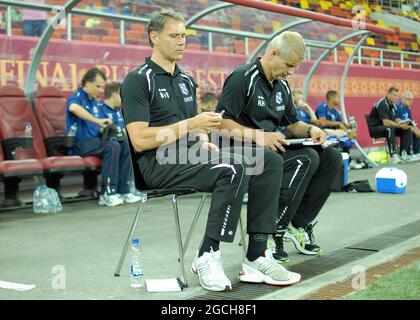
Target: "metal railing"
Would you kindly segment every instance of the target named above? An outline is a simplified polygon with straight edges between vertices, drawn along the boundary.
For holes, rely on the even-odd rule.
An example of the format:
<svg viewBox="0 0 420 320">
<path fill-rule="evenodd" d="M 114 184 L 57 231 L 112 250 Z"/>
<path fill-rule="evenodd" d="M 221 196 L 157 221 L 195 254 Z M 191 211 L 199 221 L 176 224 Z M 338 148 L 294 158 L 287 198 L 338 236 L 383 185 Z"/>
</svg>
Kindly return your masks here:
<svg viewBox="0 0 420 320">
<path fill-rule="evenodd" d="M 420 53 L 379 48 L 367 46 L 363 46 L 359 48 L 357 56 L 353 59 L 353 63 L 361 64 L 365 61 L 378 62 L 381 67 L 388 63 L 393 68 L 397 63 L 402 69 L 406 64 L 409 69 L 416 68 L 420 68 L 420 62 L 414 61 L 407 61 L 404 56 L 409 56 L 420 57 Z M 126 30 L 126 22 L 146 24 L 150 21 L 145 17 L 136 17 L 128 15 L 116 14 L 112 14 L 94 11 L 90 11 L 83 9 L 75 8 L 67 15 L 66 32 L 67 33 L 66 40 L 73 40 L 73 16 L 78 15 L 108 19 L 119 21 L 119 43 L 123 45 L 126 44 L 125 30 Z M 254 32 L 237 30 L 232 30 L 221 28 L 194 24 L 188 27 L 190 29 L 203 32 L 207 34 L 207 50 L 212 53 L 215 45 L 213 38 L 214 34 L 221 34 L 231 36 L 241 37 L 244 42 L 244 50 L 246 55 L 250 55 L 249 39 L 269 40 L 269 35 Z M 11 7 L 25 8 L 50 12 L 59 12 L 61 7 L 42 4 L 28 3 L 0 0 L 0 4 L 6 4 L 6 34 L 12 37 Z M 326 41 L 314 40 L 306 40 L 307 49 L 306 59 L 312 60 L 311 48 L 320 48 L 327 49 L 331 47 L 332 43 Z M 367 49 L 371 51 L 379 51 L 379 58 L 368 57 L 362 55 L 362 49 Z M 384 52 L 396 54 L 399 57 L 395 59 L 384 59 Z M 337 48 L 333 49 L 334 63 L 338 62 Z M 342 43 L 339 48 L 341 49 L 347 47 L 354 48 L 354 45 Z"/>
</svg>

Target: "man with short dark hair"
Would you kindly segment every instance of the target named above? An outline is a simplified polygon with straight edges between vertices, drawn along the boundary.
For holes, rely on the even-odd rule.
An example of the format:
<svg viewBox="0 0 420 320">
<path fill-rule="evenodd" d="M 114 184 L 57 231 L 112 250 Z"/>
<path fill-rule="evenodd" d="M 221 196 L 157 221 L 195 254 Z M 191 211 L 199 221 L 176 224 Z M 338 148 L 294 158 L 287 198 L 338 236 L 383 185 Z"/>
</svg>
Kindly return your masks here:
<svg viewBox="0 0 420 320">
<path fill-rule="evenodd" d="M 105 73 L 100 68 L 92 68 L 86 72 L 81 81 L 81 85 L 69 98 L 67 102 L 66 115 L 66 128 L 68 133 L 71 127 L 76 129 L 75 141 L 75 153 L 83 157 L 90 156 L 97 156 L 102 158 L 102 191 L 98 201 L 99 205 L 116 206 L 127 202 L 132 203 L 142 200 L 138 197 L 130 194 L 127 176 L 130 174 L 131 170 L 129 159 L 129 153 L 127 144 L 120 143 L 114 140 L 103 141 L 101 136 L 103 129 L 114 122 L 98 105 L 96 99 L 100 93 L 104 90 L 106 79 Z M 115 108 L 119 103 L 115 97 L 119 91 L 111 93 L 107 100 Z M 107 89 L 108 94 L 112 91 Z M 123 194 L 122 198 L 118 194 Z"/>
<path fill-rule="evenodd" d="M 340 102 L 338 92 L 334 90 L 329 90 L 326 95 L 326 102 L 322 103 L 317 106 L 315 114 L 321 123 L 321 127 L 332 129 L 341 129 L 347 132 L 347 131 L 351 126 L 343 121 L 342 115 L 337 108 Z M 350 138 L 354 138 L 353 134 Z"/>
<path fill-rule="evenodd" d="M 105 100 L 98 103 L 98 108 L 100 108 L 102 113 L 108 118 L 112 120 L 114 130 L 117 130 L 117 137 L 113 137 L 114 141 L 118 142 L 120 146 L 120 153 L 118 171 L 118 185 L 115 193 L 126 203 L 134 203 L 140 201 L 140 198 L 134 194 L 130 192 L 129 184 L 133 179 L 132 174 L 131 161 L 129 157 L 127 157 L 129 151 L 124 120 L 121 111 L 121 99 L 119 91 L 122 83 L 113 81 L 115 82 L 106 83 L 104 91 Z"/>
<path fill-rule="evenodd" d="M 399 98 L 398 94 L 399 90 L 395 87 L 389 87 L 386 97 L 380 99 L 373 107 L 368 118 L 368 128 L 371 136 L 375 138 L 383 137 L 386 138 L 389 152 L 391 156 L 391 163 L 394 164 L 401 163 L 401 158 L 398 156 L 396 148 L 396 136 L 401 137 L 400 146 L 400 154 L 407 155 L 411 155 L 412 135 L 410 128 L 410 126 L 404 123 L 399 123 L 398 119 L 397 110 L 395 105 Z"/>
</svg>

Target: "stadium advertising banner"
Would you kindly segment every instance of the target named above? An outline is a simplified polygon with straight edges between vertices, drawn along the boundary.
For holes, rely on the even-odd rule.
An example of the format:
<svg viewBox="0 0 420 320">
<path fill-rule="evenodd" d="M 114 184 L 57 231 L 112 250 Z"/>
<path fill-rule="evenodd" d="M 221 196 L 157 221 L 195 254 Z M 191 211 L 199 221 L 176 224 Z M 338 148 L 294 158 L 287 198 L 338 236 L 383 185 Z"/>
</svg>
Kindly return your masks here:
<svg viewBox="0 0 420 320">
<path fill-rule="evenodd" d="M 145 58 L 151 54 L 151 48 L 138 46 L 96 43 L 74 40 L 70 42 L 65 40 L 51 39 L 44 53 L 37 75 L 37 83 L 42 86 L 50 85 L 58 87 L 69 94 L 76 89 L 85 71 L 94 66 L 102 67 L 110 81 L 121 81 L 130 70 L 143 63 Z M 371 141 L 364 120 L 364 114 L 368 113 L 375 102 L 386 94 L 387 88 L 393 85 L 402 90 L 411 90 L 416 98 L 414 105 L 418 104 L 420 93 L 420 70 L 394 69 L 355 65 L 351 67 L 345 84 L 346 104 L 347 113 L 355 115 L 359 125 L 359 142 L 363 145 L 370 145 Z M 237 54 L 213 53 L 199 51 L 186 51 L 184 58 L 180 65 L 187 71 L 191 73 L 199 86 L 198 91 L 199 97 L 208 91 L 219 93 L 226 78 L 233 69 L 246 61 L 246 56 Z M 20 36 L 8 37 L 0 34 L 0 85 L 17 84 L 22 87 L 35 48 L 39 39 Z M 308 101 L 314 108 L 323 101 L 327 90 L 339 90 L 341 75 L 345 66 L 325 61 L 320 67 L 312 80 L 309 92 Z M 311 62 L 305 62 L 299 68 L 294 76 L 289 79 L 292 88 L 302 88 L 306 75 L 310 68 Z M 420 113 L 419 108 L 414 108 L 413 113 L 415 118 L 420 122 Z"/>
</svg>

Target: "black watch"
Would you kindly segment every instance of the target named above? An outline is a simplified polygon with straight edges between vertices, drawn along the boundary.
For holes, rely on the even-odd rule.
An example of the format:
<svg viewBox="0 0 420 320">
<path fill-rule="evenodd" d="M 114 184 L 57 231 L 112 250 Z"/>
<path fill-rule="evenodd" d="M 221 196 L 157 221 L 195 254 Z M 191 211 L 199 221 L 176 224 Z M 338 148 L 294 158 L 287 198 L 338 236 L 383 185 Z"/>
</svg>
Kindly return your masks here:
<svg viewBox="0 0 420 320">
<path fill-rule="evenodd" d="M 310 125 L 308 128 L 307 135 L 308 137 L 312 136 L 310 134 L 311 129 L 313 126 L 314 125 Z"/>
</svg>

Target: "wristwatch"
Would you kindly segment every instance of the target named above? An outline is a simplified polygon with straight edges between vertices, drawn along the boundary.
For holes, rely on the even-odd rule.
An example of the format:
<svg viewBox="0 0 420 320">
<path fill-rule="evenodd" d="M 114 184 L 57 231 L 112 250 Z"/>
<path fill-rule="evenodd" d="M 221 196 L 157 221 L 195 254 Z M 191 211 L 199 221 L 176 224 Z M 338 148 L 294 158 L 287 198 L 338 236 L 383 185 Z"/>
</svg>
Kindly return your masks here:
<svg viewBox="0 0 420 320">
<path fill-rule="evenodd" d="M 314 125 L 311 125 L 308 127 L 307 136 L 310 137 L 310 133 L 311 129 L 313 126 Z"/>
</svg>

